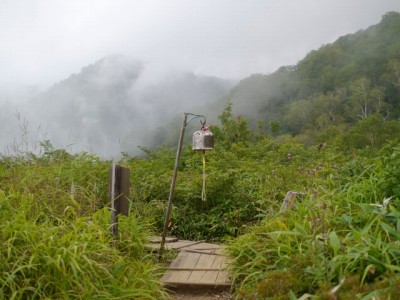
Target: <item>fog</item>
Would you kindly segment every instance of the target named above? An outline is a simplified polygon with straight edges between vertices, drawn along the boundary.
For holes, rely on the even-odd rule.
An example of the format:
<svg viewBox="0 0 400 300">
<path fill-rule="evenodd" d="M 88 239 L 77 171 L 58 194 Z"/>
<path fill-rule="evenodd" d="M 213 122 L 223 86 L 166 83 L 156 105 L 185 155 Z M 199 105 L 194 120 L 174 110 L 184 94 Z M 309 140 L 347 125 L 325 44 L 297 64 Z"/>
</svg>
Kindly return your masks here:
<svg viewBox="0 0 400 300">
<path fill-rule="evenodd" d="M 302 1 L 284 0 L 223 0 L 219 1 L 153 0 L 143 1 L 131 0 L 44 1 L 2 0 L 0 4 L 0 139 L 0 153 L 11 153 L 26 150 L 39 151 L 38 142 L 48 139 L 56 146 L 73 151 L 90 151 L 105 157 L 115 156 L 122 151 L 138 153 L 138 145 L 153 145 L 158 139 L 178 131 L 169 124 L 179 124 L 184 111 L 210 115 L 210 122 L 215 122 L 216 110 L 215 102 L 227 95 L 236 82 L 255 73 L 270 74 L 282 66 L 295 64 L 309 52 L 342 36 L 378 23 L 382 15 L 391 10 L 400 11 L 400 1 L 396 0 L 306 0 Z M 249 109 L 243 101 L 239 110 Z"/>
<path fill-rule="evenodd" d="M 187 109 L 203 107 L 227 95 L 235 82 L 212 77 L 198 76 L 187 72 L 162 68 L 121 55 L 111 55 L 83 68 L 79 73 L 72 75 L 43 92 L 37 89 L 13 90 L 3 93 L 1 105 L 2 141 L 3 153 L 12 154 L 29 151 L 40 153 L 40 142 L 48 140 L 57 148 L 62 148 L 72 152 L 87 151 L 105 157 L 116 157 L 122 152 L 133 154 L 140 154 L 139 146 L 149 147 L 168 142 L 168 138 L 179 133 L 179 128 L 172 127 L 180 121 Z M 159 140 L 154 140 L 157 135 Z"/>
<path fill-rule="evenodd" d="M 85 0 L 63 0 L 47 1 L 1 0 L 0 5 L 0 64 L 2 68 L 0 82 L 13 82 L 35 85 L 51 85 L 66 78 L 71 74 L 105 56 L 116 53 L 132 56 L 143 61 L 183 68 L 198 73 L 220 77 L 240 79 L 254 73 L 269 73 L 284 65 L 291 65 L 303 58 L 306 53 L 326 43 L 332 42 L 340 36 L 379 22 L 382 15 L 391 10 L 400 10 L 400 0 L 305 0 L 301 1 L 285 0 L 222 0 L 218 1 L 206 0 L 200 1 L 172 0 L 167 2 L 160 0 Z"/>
</svg>

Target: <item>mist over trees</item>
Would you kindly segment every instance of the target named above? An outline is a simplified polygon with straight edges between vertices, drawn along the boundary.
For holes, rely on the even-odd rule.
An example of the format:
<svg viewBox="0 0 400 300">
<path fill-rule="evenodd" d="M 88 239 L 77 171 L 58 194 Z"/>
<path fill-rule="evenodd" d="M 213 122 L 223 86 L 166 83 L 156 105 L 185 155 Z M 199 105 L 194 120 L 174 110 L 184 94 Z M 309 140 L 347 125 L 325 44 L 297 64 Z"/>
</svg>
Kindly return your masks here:
<svg viewBox="0 0 400 300">
<path fill-rule="evenodd" d="M 244 116 L 248 119 L 251 126 L 256 127 L 257 122 L 262 121 L 267 134 L 274 136 L 294 136 L 298 141 L 308 144 L 313 144 L 335 140 L 340 134 L 344 141 L 354 143 L 354 139 L 347 139 L 355 134 L 360 135 L 361 131 L 371 134 L 371 127 L 375 127 L 376 138 L 365 137 L 363 141 L 358 142 L 359 146 L 379 146 L 383 141 L 382 136 L 387 136 L 387 132 L 392 132 L 391 137 L 400 136 L 397 125 L 393 122 L 399 118 L 400 87 L 399 83 L 400 57 L 400 13 L 390 12 L 383 16 L 381 22 L 366 29 L 341 37 L 335 43 L 324 45 L 319 49 L 311 52 L 295 66 L 285 66 L 268 75 L 257 74 L 242 80 L 232 91 L 227 100 L 233 104 L 234 114 Z"/>
<path fill-rule="evenodd" d="M 141 152 L 137 146 L 154 146 L 153 135 L 158 127 L 161 127 L 175 119 L 180 120 L 181 112 L 200 103 L 205 104 L 225 96 L 235 82 L 212 77 L 200 76 L 187 72 L 166 70 L 122 55 L 113 55 L 104 58 L 91 65 L 84 67 L 79 74 L 74 74 L 43 92 L 25 93 L 16 99 L 7 100 L 5 96 L 0 103 L 4 108 L 3 112 L 9 132 L 2 132 L 8 139 L 2 139 L 2 147 L 8 146 L 8 151 L 13 152 L 16 148 L 33 147 L 41 140 L 49 140 L 57 147 L 67 148 L 71 151 L 90 151 L 102 156 L 116 156 L 122 151 L 134 154 Z M 17 94 L 10 92 L 10 97 Z M 13 143 L 12 135 L 17 142 Z M 21 135 L 26 136 L 21 141 Z"/>
<path fill-rule="evenodd" d="M 67 148 L 71 151 L 89 151 L 104 156 L 115 156 L 122 152 L 133 154 L 141 153 L 137 146 L 156 147 L 163 144 L 175 145 L 183 112 L 192 112 L 206 115 L 209 124 L 217 124 L 226 104 L 230 105 L 233 115 L 241 117 L 253 129 L 282 141 L 292 139 L 308 145 L 336 141 L 340 141 L 349 146 L 363 147 L 367 146 L 380 147 L 387 139 L 400 137 L 398 121 L 400 113 L 400 13 L 388 12 L 377 25 L 341 37 L 331 44 L 324 45 L 317 50 L 312 51 L 295 66 L 283 66 L 272 74 L 255 74 L 238 82 L 174 70 L 170 70 L 121 55 L 108 56 L 74 74 L 45 91 L 41 91 L 34 87 L 13 89 L 0 89 L 1 100 L 2 150 L 11 152 L 24 147 L 34 147 L 38 141 L 49 140 L 57 147 Z"/>
</svg>

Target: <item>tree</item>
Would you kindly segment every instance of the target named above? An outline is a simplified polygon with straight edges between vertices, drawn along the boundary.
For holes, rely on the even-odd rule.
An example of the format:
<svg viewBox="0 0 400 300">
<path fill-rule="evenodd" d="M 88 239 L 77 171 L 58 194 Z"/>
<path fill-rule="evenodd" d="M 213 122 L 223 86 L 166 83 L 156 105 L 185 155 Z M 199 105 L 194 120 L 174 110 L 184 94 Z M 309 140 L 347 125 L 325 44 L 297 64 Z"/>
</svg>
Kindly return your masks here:
<svg viewBox="0 0 400 300">
<path fill-rule="evenodd" d="M 373 114 L 355 124 L 351 129 L 347 135 L 345 139 L 347 145 L 358 148 L 362 148 L 366 146 L 370 146 L 375 148 L 379 148 L 383 146 L 387 141 L 400 137 L 400 122 L 396 121 L 389 121 L 385 120 L 383 116 L 379 114 Z"/>
<path fill-rule="evenodd" d="M 232 103 L 228 102 L 225 107 L 224 111 L 218 118 L 220 119 L 222 127 L 220 130 L 216 130 L 219 140 L 221 140 L 224 145 L 228 147 L 234 143 L 243 142 L 245 143 L 254 140 L 254 132 L 249 128 L 247 120 L 242 116 L 235 117 L 233 113 L 232 107 Z"/>
<path fill-rule="evenodd" d="M 353 116 L 356 119 L 365 119 L 370 115 L 376 113 L 380 113 L 385 107 L 384 99 L 385 93 L 383 88 L 378 86 L 373 87 L 371 84 L 371 80 L 365 77 L 363 77 L 353 82 L 350 86 L 350 91 L 349 104 L 352 110 Z"/>
</svg>

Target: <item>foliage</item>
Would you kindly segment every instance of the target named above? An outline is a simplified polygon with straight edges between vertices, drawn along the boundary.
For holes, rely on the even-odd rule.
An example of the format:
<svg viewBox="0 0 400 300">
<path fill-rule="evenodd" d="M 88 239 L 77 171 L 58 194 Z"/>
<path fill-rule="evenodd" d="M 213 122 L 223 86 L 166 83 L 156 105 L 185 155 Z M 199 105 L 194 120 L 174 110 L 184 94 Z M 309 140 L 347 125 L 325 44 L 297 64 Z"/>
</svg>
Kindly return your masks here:
<svg viewBox="0 0 400 300">
<path fill-rule="evenodd" d="M 373 114 L 362 120 L 350 130 L 340 133 L 345 138 L 333 140 L 331 144 L 320 143 L 317 147 L 297 143 L 296 138 L 288 138 L 283 143 L 279 136 L 272 138 L 257 138 L 256 134 L 246 135 L 241 133 L 249 130 L 247 126 L 237 126 L 246 120 L 235 118 L 229 104 L 222 117 L 222 127 L 211 128 L 216 137 L 215 150 L 206 153 L 207 189 L 207 202 L 201 201 L 202 161 L 201 153 L 191 151 L 189 146 L 184 149 L 180 162 L 178 180 L 175 192 L 173 216 L 168 232 L 181 238 L 228 241 L 228 250 L 232 263 L 230 267 L 237 298 L 262 299 L 267 298 L 284 299 L 310 295 L 328 299 L 339 295 L 346 298 L 397 295 L 398 278 L 394 275 L 399 271 L 399 221 L 400 217 L 397 158 L 400 149 L 391 128 L 397 126 L 396 122 L 384 119 L 378 114 Z M 146 159 L 133 158 L 127 161 L 134 171 L 135 207 L 143 218 L 154 217 L 153 221 L 161 231 L 172 170 L 173 152 L 161 149 L 154 152 Z M 302 192 L 303 196 L 296 199 L 295 208 L 285 212 L 280 212 L 282 201 L 288 191 Z"/>
<path fill-rule="evenodd" d="M 213 127 L 212 131 L 215 135 L 215 149 L 206 153 L 206 185 L 207 201 L 202 201 L 201 195 L 202 183 L 202 160 L 201 153 L 193 153 L 189 147 L 185 147 L 180 161 L 178 178 L 174 195 L 172 218 L 170 232 L 180 238 L 193 239 L 222 240 L 225 236 L 235 236 L 243 232 L 249 225 L 262 219 L 268 210 L 278 208 L 287 191 L 292 190 L 303 192 L 311 191 L 316 188 L 315 183 L 317 177 L 325 178 L 327 186 L 336 186 L 339 168 L 334 164 L 344 159 L 341 154 L 331 154 L 334 149 L 317 147 L 306 147 L 291 141 L 280 145 L 269 138 L 256 138 L 256 134 L 244 134 L 249 130 L 244 119 L 233 118 L 229 104 L 223 115 L 223 124 L 221 128 Z M 124 162 L 132 169 L 133 206 L 145 219 L 152 218 L 158 229 L 162 229 L 172 173 L 174 157 L 172 151 L 162 148 L 145 158 L 132 158 Z"/>
<path fill-rule="evenodd" d="M 390 295 L 397 295 L 398 279 L 392 276 L 399 271 L 400 256 L 399 245 L 400 229 L 399 225 L 400 215 L 399 199 L 394 188 L 397 177 L 397 164 L 390 165 L 386 162 L 399 154 L 398 143 L 392 143 L 383 149 L 373 157 L 368 158 L 363 155 L 342 165 L 340 173 L 341 179 L 339 184 L 328 186 L 323 178 L 318 178 L 316 182 L 319 192 L 305 196 L 295 209 L 282 213 L 277 210 L 269 212 L 261 223 L 250 228 L 247 233 L 231 241 L 228 249 L 232 259 L 231 267 L 239 298 L 264 298 L 285 299 L 290 297 L 314 294 L 327 300 L 337 296 L 341 299 Z"/>
<path fill-rule="evenodd" d="M 202 201 L 202 152 L 192 152 L 190 145 L 184 147 L 180 162 L 169 234 L 188 239 L 205 239 L 211 241 L 228 241 L 232 275 L 236 295 L 240 298 L 291 298 L 309 294 L 328 299 L 334 292 L 349 297 L 375 295 L 395 295 L 399 280 L 396 276 L 400 257 L 398 247 L 400 214 L 397 159 L 400 153 L 397 139 L 378 150 L 374 147 L 352 144 L 345 140 L 338 140 L 331 144 L 321 143 L 317 146 L 306 146 L 289 137 L 284 143 L 279 137 L 265 138 L 254 133 L 247 135 L 250 130 L 245 119 L 236 118 L 227 105 L 222 127 L 212 127 L 218 138 L 214 150 L 206 153 L 207 201 Z M 0 237 L 4 246 L 0 254 L 2 265 L 2 298 L 133 298 L 161 298 L 165 296 L 158 280 L 159 271 L 143 251 L 148 222 L 152 222 L 159 233 L 162 229 L 175 157 L 173 150 L 163 147 L 156 150 L 146 149 L 147 158 L 124 155 L 121 163 L 131 168 L 132 193 L 130 218 L 121 218 L 120 235 L 116 243 L 112 240 L 109 230 L 109 213 L 106 207 L 106 183 L 109 163 L 87 153 L 73 155 L 61 150 L 53 149 L 50 143 L 44 142 L 44 155 L 2 156 L 0 163 L 0 214 L 4 221 L 0 229 Z M 284 212 L 279 212 L 287 191 L 300 192 L 292 208 Z M 358 124 L 371 121 L 393 124 L 375 115 L 371 115 Z M 383 125 L 376 137 L 380 138 L 387 129 Z M 364 138 L 372 129 L 357 132 Z M 379 146 L 383 144 L 389 137 L 380 141 Z M 353 129 L 346 134 L 356 134 Z"/>
<path fill-rule="evenodd" d="M 39 157 L 32 154 L 25 156 L 2 156 L 0 160 L 0 216 L 2 220 L 0 227 L 0 241 L 2 245 L 0 252 L 0 299 L 134 299 L 158 299 L 166 297 L 158 278 L 161 271 L 152 262 L 151 258 L 145 253 L 144 243 L 149 232 L 148 227 L 133 214 L 125 218 L 120 218 L 120 236 L 114 241 L 109 230 L 110 213 L 106 206 L 107 173 L 109 163 L 86 153 L 72 155 L 62 150 L 55 150 L 49 142 L 44 142 L 45 155 Z"/>
</svg>

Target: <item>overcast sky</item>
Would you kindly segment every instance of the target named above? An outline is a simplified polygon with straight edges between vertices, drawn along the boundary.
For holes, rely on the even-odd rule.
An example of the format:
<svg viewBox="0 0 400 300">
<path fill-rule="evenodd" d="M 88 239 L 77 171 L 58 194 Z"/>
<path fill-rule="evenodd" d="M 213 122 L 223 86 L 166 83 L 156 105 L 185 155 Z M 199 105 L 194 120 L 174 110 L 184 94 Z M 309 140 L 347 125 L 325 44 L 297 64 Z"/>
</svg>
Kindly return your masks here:
<svg viewBox="0 0 400 300">
<path fill-rule="evenodd" d="M 242 78 L 253 73 L 271 73 L 281 66 L 295 64 L 310 51 L 335 40 L 341 36 L 378 23 L 384 13 L 393 10 L 400 12 L 400 0 L 196 0 L 39 0 L 0 0 L 0 86 L 12 83 L 35 85 L 49 85 L 80 71 L 81 67 L 92 63 L 109 54 L 125 54 L 147 62 L 169 67 L 188 69 L 200 74 L 211 75 L 228 78 Z"/>
</svg>

